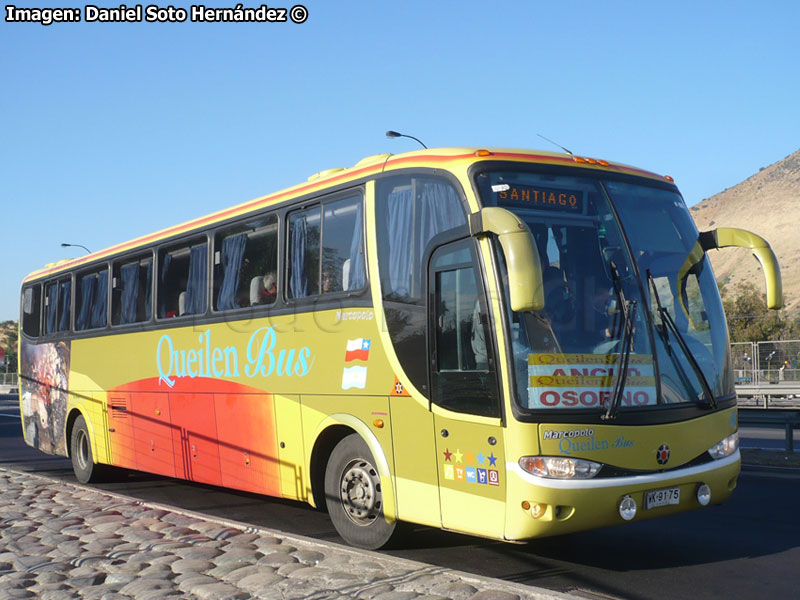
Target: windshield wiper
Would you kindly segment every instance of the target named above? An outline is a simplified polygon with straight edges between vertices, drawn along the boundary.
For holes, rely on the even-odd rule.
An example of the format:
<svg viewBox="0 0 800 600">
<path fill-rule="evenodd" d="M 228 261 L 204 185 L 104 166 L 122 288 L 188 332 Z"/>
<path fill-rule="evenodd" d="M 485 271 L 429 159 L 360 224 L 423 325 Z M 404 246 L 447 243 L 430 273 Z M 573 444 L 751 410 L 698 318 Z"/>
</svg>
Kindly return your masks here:
<svg viewBox="0 0 800 600">
<path fill-rule="evenodd" d="M 635 300 L 628 301 L 625 296 L 620 275 L 614 262 L 610 262 L 609 267 L 622 314 L 623 328 L 620 350 L 617 361 L 617 369 L 614 374 L 612 399 L 600 419 L 607 420 L 615 418 L 620 403 L 622 398 L 627 377 L 630 354 L 632 349 L 633 325 L 637 305 Z"/>
<path fill-rule="evenodd" d="M 707 404 L 709 408 L 715 409 L 717 405 L 709 383 L 699 364 L 690 350 L 683 335 L 678 328 L 671 315 L 661 303 L 656 287 L 654 279 L 649 269 L 646 272 L 648 281 L 653 293 L 657 306 L 657 310 L 662 321 L 665 325 L 665 329 L 669 329 L 673 334 L 694 372 L 702 388 L 703 392 L 707 398 Z M 664 339 L 668 354 L 673 358 L 673 354 L 669 340 L 669 335 L 664 329 L 658 333 L 663 333 L 662 338 Z"/>
</svg>

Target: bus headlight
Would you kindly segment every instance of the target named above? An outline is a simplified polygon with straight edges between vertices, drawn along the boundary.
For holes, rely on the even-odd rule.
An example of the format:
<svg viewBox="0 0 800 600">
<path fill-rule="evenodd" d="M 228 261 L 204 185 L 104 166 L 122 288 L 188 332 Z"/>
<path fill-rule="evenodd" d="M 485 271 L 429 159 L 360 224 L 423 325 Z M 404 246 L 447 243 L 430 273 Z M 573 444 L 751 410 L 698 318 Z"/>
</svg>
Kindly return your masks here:
<svg viewBox="0 0 800 600">
<path fill-rule="evenodd" d="M 562 457 L 554 457 L 524 456 L 519 459 L 519 464 L 523 470 L 536 476 L 557 479 L 588 479 L 594 477 L 599 471 L 602 465 L 592 461 Z"/>
<path fill-rule="evenodd" d="M 708 450 L 709 454 L 715 459 L 721 459 L 731 455 L 738 449 L 738 432 L 736 432 L 726 438 Z"/>
</svg>

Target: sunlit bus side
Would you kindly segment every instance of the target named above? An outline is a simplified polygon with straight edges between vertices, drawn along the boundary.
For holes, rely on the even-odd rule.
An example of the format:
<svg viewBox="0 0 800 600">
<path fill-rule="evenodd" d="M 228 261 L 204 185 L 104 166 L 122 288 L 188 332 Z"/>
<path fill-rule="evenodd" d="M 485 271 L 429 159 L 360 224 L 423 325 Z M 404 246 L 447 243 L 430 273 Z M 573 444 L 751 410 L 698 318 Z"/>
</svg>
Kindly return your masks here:
<svg viewBox="0 0 800 600">
<path fill-rule="evenodd" d="M 448 148 L 366 158 L 353 167 L 319 172 L 300 185 L 77 259 L 52 264 L 26 277 L 21 289 L 20 406 L 25 441 L 43 452 L 70 457 L 79 482 L 95 481 L 120 467 L 301 501 L 326 509 L 343 539 L 356 546 L 376 549 L 388 542 L 402 521 L 504 540 L 516 541 L 661 516 L 723 502 L 735 488 L 740 466 L 736 404 L 723 309 L 706 250 L 730 245 L 751 247 L 764 268 L 770 308 L 781 305 L 780 271 L 768 243 L 753 233 L 725 228 L 699 234 L 672 179 L 623 165 L 547 152 L 493 149 Z"/>
</svg>

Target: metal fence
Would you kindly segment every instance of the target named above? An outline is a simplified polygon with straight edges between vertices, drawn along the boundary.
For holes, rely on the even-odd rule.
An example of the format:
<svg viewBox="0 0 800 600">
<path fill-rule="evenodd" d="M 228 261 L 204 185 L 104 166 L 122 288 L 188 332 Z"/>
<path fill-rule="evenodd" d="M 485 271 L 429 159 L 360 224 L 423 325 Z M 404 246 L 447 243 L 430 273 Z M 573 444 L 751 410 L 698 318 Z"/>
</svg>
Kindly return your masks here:
<svg viewBox="0 0 800 600">
<path fill-rule="evenodd" d="M 731 353 L 736 385 L 754 385 L 788 383 L 800 383 L 800 340 L 788 340 L 786 341 L 748 342 L 731 344 Z"/>
<path fill-rule="evenodd" d="M 5 386 L 17 386 L 18 382 L 18 377 L 17 373 L 0 373 L 0 385 Z"/>
</svg>

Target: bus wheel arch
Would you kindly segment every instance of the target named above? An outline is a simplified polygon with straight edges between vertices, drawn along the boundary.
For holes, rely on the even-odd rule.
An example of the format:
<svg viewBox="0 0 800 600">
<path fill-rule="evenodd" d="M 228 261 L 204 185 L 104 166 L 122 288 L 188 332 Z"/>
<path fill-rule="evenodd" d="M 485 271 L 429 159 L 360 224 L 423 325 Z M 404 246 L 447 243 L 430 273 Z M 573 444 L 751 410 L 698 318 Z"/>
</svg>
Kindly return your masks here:
<svg viewBox="0 0 800 600">
<path fill-rule="evenodd" d="M 324 487 L 326 467 L 331 454 L 338 443 L 347 436 L 356 432 L 346 425 L 332 425 L 327 427 L 317 435 L 310 459 L 309 472 L 313 505 L 319 510 L 327 510 Z"/>
</svg>

